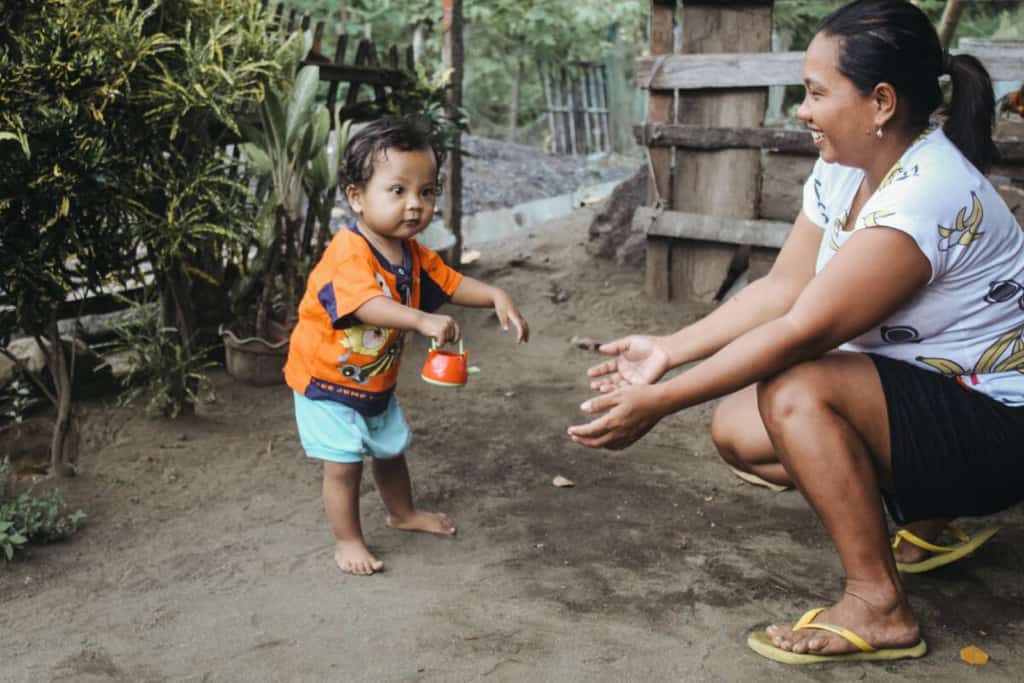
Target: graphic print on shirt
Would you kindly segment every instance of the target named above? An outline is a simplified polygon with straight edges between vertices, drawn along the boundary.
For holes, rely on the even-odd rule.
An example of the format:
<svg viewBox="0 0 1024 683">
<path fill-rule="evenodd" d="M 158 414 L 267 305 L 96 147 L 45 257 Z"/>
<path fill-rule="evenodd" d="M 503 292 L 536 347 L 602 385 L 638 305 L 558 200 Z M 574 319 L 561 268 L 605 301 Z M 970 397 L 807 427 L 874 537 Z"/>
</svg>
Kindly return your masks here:
<svg viewBox="0 0 1024 683">
<path fill-rule="evenodd" d="M 927 365 L 948 376 L 970 376 L 972 383 L 977 384 L 977 374 L 1008 372 L 1015 371 L 1024 374 L 1024 327 L 1016 327 L 1007 332 L 986 349 L 972 368 L 968 369 L 963 368 L 960 364 L 950 359 L 934 357 L 916 357 L 918 361 Z M 1009 354 L 1002 358 L 1008 350 Z"/>
<path fill-rule="evenodd" d="M 905 170 L 898 160 L 883 179 L 876 190 L 878 192 L 895 183 L 909 178 L 918 176 L 918 165 L 916 164 Z"/>
<path fill-rule="evenodd" d="M 884 342 L 891 344 L 920 343 L 923 341 L 918 330 L 911 326 L 907 325 L 887 326 L 883 325 L 880 329 L 880 333 Z"/>
<path fill-rule="evenodd" d="M 371 377 L 387 371 L 401 355 L 403 337 L 394 329 L 368 325 L 357 325 L 342 330 L 343 334 L 339 342 L 345 351 L 338 359 L 338 371 L 344 377 L 363 385 Z M 381 273 L 374 273 L 375 279 L 385 296 L 394 299 L 391 291 Z M 362 365 L 347 363 L 353 352 L 359 355 L 372 357 L 371 361 Z"/>
<path fill-rule="evenodd" d="M 883 224 L 884 219 L 889 217 L 895 215 L 895 211 L 875 210 L 859 218 L 862 227 L 876 227 Z"/>
<path fill-rule="evenodd" d="M 938 230 L 941 239 L 938 244 L 939 250 L 946 251 L 956 246 L 967 247 L 983 235 L 979 230 L 982 224 L 984 213 L 982 204 L 978 196 L 972 190 L 971 195 L 972 200 L 969 215 L 967 206 L 961 207 L 951 227 L 945 227 L 939 223 Z"/>
<path fill-rule="evenodd" d="M 834 251 L 838 251 L 841 245 L 838 242 L 838 235 L 843 229 L 849 216 L 849 211 L 844 211 L 836 217 L 832 224 L 832 225 L 829 235 L 829 246 Z"/>
</svg>

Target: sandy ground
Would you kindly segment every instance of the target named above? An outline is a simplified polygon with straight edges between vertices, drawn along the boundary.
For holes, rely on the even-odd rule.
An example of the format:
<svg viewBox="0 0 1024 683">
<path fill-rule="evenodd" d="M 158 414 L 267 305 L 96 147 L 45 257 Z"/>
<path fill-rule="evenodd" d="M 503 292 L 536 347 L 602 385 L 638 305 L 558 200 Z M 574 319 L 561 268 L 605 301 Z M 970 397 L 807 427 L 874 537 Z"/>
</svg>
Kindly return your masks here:
<svg viewBox="0 0 1024 683">
<path fill-rule="evenodd" d="M 582 417 L 576 407 L 588 393 L 583 372 L 594 358 L 568 343 L 574 334 L 604 339 L 632 330 L 669 331 L 702 313 L 692 306 L 650 303 L 642 294 L 642 274 L 589 260 L 581 246 L 591 210 L 584 209 L 515 243 L 487 246 L 468 272 L 512 291 L 533 325 L 534 341 L 518 349 L 486 310 L 453 309 L 465 327 L 470 359 L 482 369 L 463 390 L 438 389 L 416 378 L 428 344 L 419 338 L 407 350 L 399 394 L 417 439 L 408 454 L 417 496 L 423 507 L 451 512 L 460 526 L 457 538 L 445 539 L 390 530 L 368 477 L 362 502 L 368 543 L 388 563 L 388 572 L 368 578 L 345 577 L 332 563 L 330 535 L 321 511 L 320 470 L 299 451 L 286 387 L 252 388 L 216 375 L 217 400 L 195 417 L 171 422 L 146 419 L 139 411 L 95 403 L 88 407 L 81 475 L 65 484 L 68 498 L 90 515 L 89 525 L 70 541 L 34 550 L 28 558 L 0 568 L 0 681 L 789 681 L 1020 680 L 1024 617 L 1024 527 L 1020 508 L 1000 516 L 1007 527 L 974 558 L 907 582 L 931 652 L 920 662 L 792 669 L 766 661 L 745 648 L 746 632 L 756 624 L 794 618 L 810 607 L 827 604 L 840 588 L 840 569 L 822 529 L 797 493 L 771 493 L 739 482 L 718 462 L 707 432 L 711 405 L 674 416 L 625 453 L 594 452 L 571 444 L 563 430 Z M 988 666 L 972 668 L 958 659 L 960 647 L 979 644 L 993 656 Z M 556 474 L 575 480 L 576 488 L 553 488 Z"/>
</svg>

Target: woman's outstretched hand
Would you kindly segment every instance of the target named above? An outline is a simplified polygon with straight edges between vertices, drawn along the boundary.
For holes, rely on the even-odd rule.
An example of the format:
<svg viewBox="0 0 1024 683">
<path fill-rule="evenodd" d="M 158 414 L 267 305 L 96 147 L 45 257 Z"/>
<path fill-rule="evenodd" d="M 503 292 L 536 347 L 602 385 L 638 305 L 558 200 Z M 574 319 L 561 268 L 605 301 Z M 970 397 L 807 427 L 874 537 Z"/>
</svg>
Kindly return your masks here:
<svg viewBox="0 0 1024 683">
<path fill-rule="evenodd" d="M 657 382 L 669 368 L 669 359 L 667 353 L 652 336 L 632 335 L 603 345 L 598 348 L 599 353 L 616 357 L 590 368 L 587 375 L 592 378 L 591 388 L 604 393 L 632 385 L 648 385 Z"/>
<path fill-rule="evenodd" d="M 617 450 L 625 448 L 644 436 L 664 415 L 661 404 L 657 399 L 657 390 L 649 385 L 626 385 L 587 400 L 580 406 L 583 411 L 590 414 L 605 413 L 586 424 L 571 426 L 567 431 L 574 442 L 590 447 Z"/>
</svg>

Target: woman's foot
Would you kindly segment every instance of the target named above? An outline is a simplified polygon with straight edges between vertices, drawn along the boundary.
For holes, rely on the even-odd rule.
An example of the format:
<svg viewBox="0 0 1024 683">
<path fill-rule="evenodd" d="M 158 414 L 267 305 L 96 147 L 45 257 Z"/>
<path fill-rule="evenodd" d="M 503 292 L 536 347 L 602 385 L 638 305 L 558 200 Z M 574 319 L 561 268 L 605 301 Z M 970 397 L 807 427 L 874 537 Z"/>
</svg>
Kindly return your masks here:
<svg viewBox="0 0 1024 683">
<path fill-rule="evenodd" d="M 900 600 L 888 605 L 880 606 L 873 605 L 850 593 L 846 593 L 838 603 L 816 616 L 813 623 L 826 624 L 846 629 L 859 636 L 876 649 L 909 647 L 919 643 L 920 635 L 917 623 L 905 602 Z M 791 626 L 772 625 L 765 630 L 777 648 L 800 654 L 832 655 L 859 652 L 855 645 L 841 636 L 821 630 L 811 629 L 793 630 Z"/>
<path fill-rule="evenodd" d="M 930 543 L 935 543 L 942 531 L 947 528 L 952 519 L 936 519 L 915 522 L 902 527 L 919 538 Z M 917 546 L 903 539 L 892 549 L 896 561 L 901 564 L 911 564 L 925 559 L 932 554 L 929 550 Z"/>
<path fill-rule="evenodd" d="M 355 575 L 366 576 L 371 575 L 384 569 L 384 563 L 372 555 L 362 541 L 337 541 L 334 557 L 337 565 L 343 572 Z"/>
<path fill-rule="evenodd" d="M 386 519 L 387 526 L 397 529 L 415 531 L 421 531 L 443 535 L 454 535 L 457 531 L 454 523 L 445 513 L 434 513 L 415 510 L 410 513 L 401 517 L 389 514 Z"/>
</svg>

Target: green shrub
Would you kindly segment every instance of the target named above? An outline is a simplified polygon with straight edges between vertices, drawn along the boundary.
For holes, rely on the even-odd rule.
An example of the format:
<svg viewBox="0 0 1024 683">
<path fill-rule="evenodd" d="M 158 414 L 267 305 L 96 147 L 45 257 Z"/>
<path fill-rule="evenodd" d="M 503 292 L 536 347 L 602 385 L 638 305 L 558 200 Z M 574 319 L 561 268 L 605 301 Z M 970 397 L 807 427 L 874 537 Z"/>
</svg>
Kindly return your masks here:
<svg viewBox="0 0 1024 683">
<path fill-rule="evenodd" d="M 80 527 L 86 515 L 80 510 L 67 514 L 61 494 L 57 489 L 36 497 L 31 490 L 16 495 L 12 495 L 11 469 L 9 460 L 5 458 L 0 461 L 0 556 L 9 561 L 30 543 L 44 543 L 67 538 Z"/>
<path fill-rule="evenodd" d="M 121 381 L 126 390 L 121 397 L 121 404 L 125 405 L 139 399 L 146 399 L 146 414 L 173 418 L 184 412 L 191 412 L 195 405 L 212 397 L 212 388 L 205 371 L 217 365 L 208 359 L 209 350 L 194 343 L 183 345 L 178 329 L 161 326 L 155 306 L 138 306 L 140 322 L 115 327 L 117 339 L 113 346 L 128 355 L 128 371 Z"/>
</svg>

